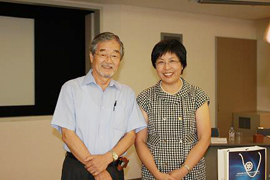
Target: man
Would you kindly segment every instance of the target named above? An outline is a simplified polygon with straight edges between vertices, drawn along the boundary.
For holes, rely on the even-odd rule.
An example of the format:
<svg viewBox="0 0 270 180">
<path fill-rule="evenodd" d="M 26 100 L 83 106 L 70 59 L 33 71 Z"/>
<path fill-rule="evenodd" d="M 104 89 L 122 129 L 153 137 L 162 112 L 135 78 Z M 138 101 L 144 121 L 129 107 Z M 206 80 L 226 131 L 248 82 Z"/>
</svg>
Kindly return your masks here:
<svg viewBox="0 0 270 180">
<path fill-rule="evenodd" d="M 51 124 L 61 132 L 64 143 L 64 148 L 67 152 L 63 165 L 62 176 L 62 180 L 119 180 L 124 179 L 123 170 L 117 170 L 118 161 L 118 157 L 127 151 L 130 146 L 134 143 L 136 132 L 146 127 L 146 125 L 140 110 L 136 102 L 134 91 L 127 86 L 114 81 L 112 77 L 118 69 L 124 54 L 124 47 L 118 36 L 111 33 L 102 33 L 95 37 L 90 46 L 90 59 L 92 64 L 92 68 L 87 75 L 67 82 L 62 87 Z"/>
</svg>

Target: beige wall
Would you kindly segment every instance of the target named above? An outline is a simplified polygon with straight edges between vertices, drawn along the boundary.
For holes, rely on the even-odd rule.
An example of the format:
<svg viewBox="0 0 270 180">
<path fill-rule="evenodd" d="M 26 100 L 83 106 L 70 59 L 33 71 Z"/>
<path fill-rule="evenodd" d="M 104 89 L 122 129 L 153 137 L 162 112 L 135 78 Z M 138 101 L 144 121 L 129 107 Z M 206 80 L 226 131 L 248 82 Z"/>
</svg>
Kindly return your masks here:
<svg viewBox="0 0 270 180">
<path fill-rule="evenodd" d="M 187 67 L 184 73 L 184 77 L 190 82 L 201 87 L 207 92 L 211 99 L 210 112 L 211 110 L 211 124 L 215 127 L 215 108 L 216 104 L 215 99 L 215 37 L 217 36 L 256 39 L 256 29 L 253 21 L 247 21 L 216 17 L 161 10 L 126 6 L 109 5 L 111 6 L 104 6 L 103 31 L 112 31 L 119 35 L 124 43 L 126 50 L 125 58 L 122 63 L 120 70 L 117 75 L 116 79 L 132 87 L 138 93 L 144 89 L 156 83 L 158 79 L 150 61 L 150 55 L 153 47 L 160 39 L 160 33 L 162 32 L 183 34 L 183 40 L 188 52 Z M 132 150 L 128 152 L 132 163 L 132 170 L 129 170 L 125 173 L 132 178 L 138 177 L 140 170 L 135 151 Z"/>
<path fill-rule="evenodd" d="M 126 53 L 119 72 L 115 78 L 119 81 L 129 85 L 138 93 L 144 89 L 156 83 L 158 79 L 150 61 L 150 55 L 153 47 L 160 39 L 160 33 L 163 32 L 183 34 L 183 42 L 187 49 L 188 54 L 187 63 L 187 67 L 184 72 L 184 78 L 193 84 L 197 85 L 205 90 L 212 100 L 210 105 L 212 126 L 215 126 L 215 39 L 216 36 L 256 39 L 256 29 L 254 21 L 239 20 L 217 17 L 192 14 L 178 12 L 128 6 L 109 5 L 104 7 L 103 31 L 112 31 L 119 35 L 124 43 L 126 49 Z"/>
<path fill-rule="evenodd" d="M 0 129 L 0 180 L 59 180 L 64 152 L 59 134 L 50 127 L 51 116 L 41 116 L 39 117 L 32 117 L 10 118 L 0 118 Z"/>
<path fill-rule="evenodd" d="M 183 34 L 184 43 L 188 52 L 188 65 L 185 71 L 184 76 L 188 81 L 203 88 L 211 98 L 211 124 L 215 127 L 215 37 L 217 36 L 256 39 L 256 27 L 254 21 L 239 20 L 217 17 L 192 14 L 138 7 L 113 5 L 105 5 L 101 8 L 101 31 L 111 31 L 119 35 L 125 44 L 126 52 L 125 58 L 121 64 L 121 67 L 115 78 L 121 82 L 129 85 L 135 90 L 137 94 L 144 89 L 154 84 L 158 79 L 151 65 L 150 58 L 150 54 L 153 47 L 160 39 L 160 32 L 175 33 Z M 50 115 L 43 117 L 3 118 L 0 124 L 0 140 L 1 144 L 0 149 L 0 179 L 10 180 L 21 179 L 58 180 L 60 177 L 62 161 L 64 157 L 64 152 L 62 149 L 62 143 L 58 133 L 49 126 L 51 119 Z M 131 163 L 126 172 L 127 178 L 135 178 L 140 176 L 140 164 L 136 156 L 135 150 L 131 149 L 128 154 L 131 159 Z M 87 7 L 87 4 L 78 4 L 74 3 L 75 6 Z"/>
<path fill-rule="evenodd" d="M 270 44 L 265 41 L 265 36 L 266 30 L 270 22 L 270 18 L 268 19 L 263 19 L 256 22 L 257 30 L 257 61 L 258 59 L 257 68 L 257 109 L 261 111 L 270 111 Z"/>
</svg>

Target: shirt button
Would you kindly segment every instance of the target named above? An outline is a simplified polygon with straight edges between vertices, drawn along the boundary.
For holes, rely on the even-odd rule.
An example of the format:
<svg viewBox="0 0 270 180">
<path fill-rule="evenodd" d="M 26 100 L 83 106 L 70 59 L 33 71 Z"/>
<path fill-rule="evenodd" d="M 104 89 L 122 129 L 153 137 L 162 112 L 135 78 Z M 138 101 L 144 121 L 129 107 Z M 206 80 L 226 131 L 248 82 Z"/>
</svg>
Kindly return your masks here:
<svg viewBox="0 0 270 180">
<path fill-rule="evenodd" d="M 102 106 L 102 109 L 104 109 L 104 106 Z"/>
<path fill-rule="evenodd" d="M 167 166 L 168 164 L 169 163 L 164 163 L 164 166 Z"/>
<path fill-rule="evenodd" d="M 164 116 L 163 120 L 167 120 L 166 116 L 165 118 Z"/>
<path fill-rule="evenodd" d="M 178 141 L 181 143 L 184 141 L 180 140 Z"/>
<path fill-rule="evenodd" d="M 182 120 L 182 117 L 179 117 L 178 120 Z"/>
<path fill-rule="evenodd" d="M 100 137 L 103 139 L 103 136 Z"/>
</svg>

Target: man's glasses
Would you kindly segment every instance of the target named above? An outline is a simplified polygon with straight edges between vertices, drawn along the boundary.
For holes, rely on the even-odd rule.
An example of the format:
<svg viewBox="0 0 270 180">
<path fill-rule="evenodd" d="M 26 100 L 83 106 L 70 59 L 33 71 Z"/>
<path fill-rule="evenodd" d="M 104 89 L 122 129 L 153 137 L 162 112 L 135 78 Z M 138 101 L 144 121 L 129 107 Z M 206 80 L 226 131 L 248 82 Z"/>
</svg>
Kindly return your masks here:
<svg viewBox="0 0 270 180">
<path fill-rule="evenodd" d="M 109 58 L 113 61 L 119 61 L 120 59 L 120 54 L 115 53 L 109 54 L 111 55 L 104 53 L 95 53 L 96 55 L 100 57 L 100 59 L 105 60 L 108 58 Z"/>
</svg>

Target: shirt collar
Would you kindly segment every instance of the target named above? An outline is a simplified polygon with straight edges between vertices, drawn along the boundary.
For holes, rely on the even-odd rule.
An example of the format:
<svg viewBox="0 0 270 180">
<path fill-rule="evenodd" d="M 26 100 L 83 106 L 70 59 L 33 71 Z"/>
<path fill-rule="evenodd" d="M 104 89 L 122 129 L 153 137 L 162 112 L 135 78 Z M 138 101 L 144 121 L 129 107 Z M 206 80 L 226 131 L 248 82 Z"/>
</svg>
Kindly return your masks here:
<svg viewBox="0 0 270 180">
<path fill-rule="evenodd" d="M 82 84 L 83 85 L 91 84 L 92 83 L 97 85 L 97 84 L 92 74 L 92 71 L 94 70 L 91 69 L 84 78 Z M 116 81 L 112 79 L 111 78 L 109 85 L 111 87 L 117 87 L 115 88 L 120 89 L 120 83 L 119 83 Z"/>
<path fill-rule="evenodd" d="M 155 85 L 155 89 L 156 93 L 160 98 L 165 100 L 168 101 L 179 101 L 180 99 L 185 97 L 188 96 L 190 87 L 189 83 L 188 83 L 182 78 L 181 77 L 183 84 L 181 90 L 176 94 L 175 95 L 171 95 L 163 91 L 160 86 L 161 80 Z"/>
</svg>

